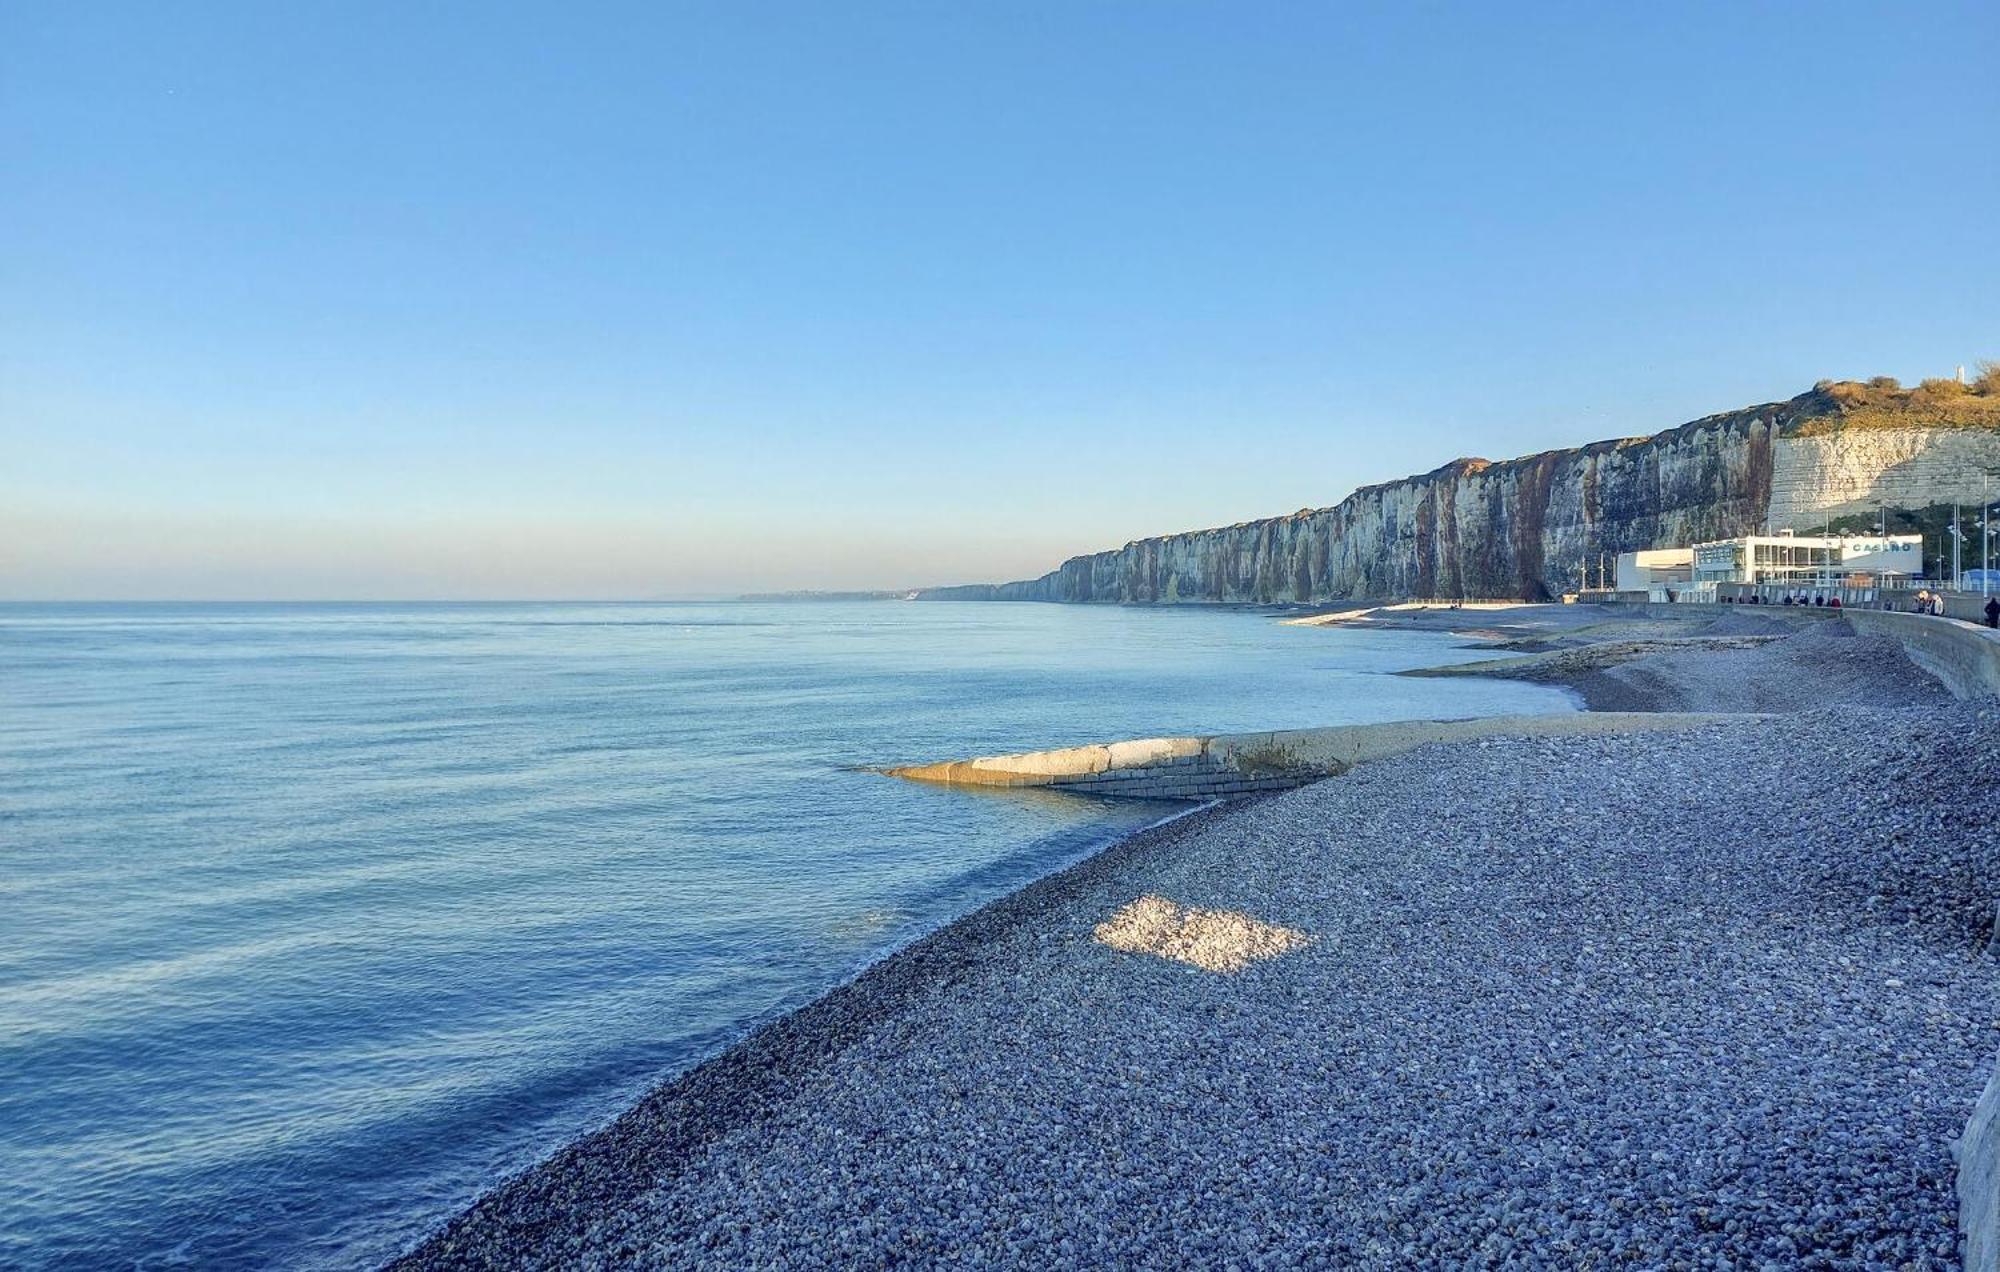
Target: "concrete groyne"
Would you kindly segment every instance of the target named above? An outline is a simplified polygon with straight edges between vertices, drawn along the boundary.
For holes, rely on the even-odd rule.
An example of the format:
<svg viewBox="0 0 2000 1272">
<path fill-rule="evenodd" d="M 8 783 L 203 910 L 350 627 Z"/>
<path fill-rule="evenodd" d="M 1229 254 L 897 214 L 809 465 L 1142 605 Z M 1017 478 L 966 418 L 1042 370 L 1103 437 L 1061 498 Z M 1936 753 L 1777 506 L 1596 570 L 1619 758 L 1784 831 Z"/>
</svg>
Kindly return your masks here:
<svg viewBox="0 0 2000 1272">
<path fill-rule="evenodd" d="M 1431 742 L 1459 742 L 1481 738 L 1571 736 L 1682 729 L 1744 717 L 1710 713 L 1587 712 L 1570 714 L 1381 723 L 1240 734 L 1151 738 L 884 769 L 891 776 L 949 785 L 1009 788 L 1053 788 L 1073 793 L 1134 798 L 1203 800 L 1238 797 L 1293 787 L 1345 772 L 1360 764 L 1393 756 Z"/>
</svg>

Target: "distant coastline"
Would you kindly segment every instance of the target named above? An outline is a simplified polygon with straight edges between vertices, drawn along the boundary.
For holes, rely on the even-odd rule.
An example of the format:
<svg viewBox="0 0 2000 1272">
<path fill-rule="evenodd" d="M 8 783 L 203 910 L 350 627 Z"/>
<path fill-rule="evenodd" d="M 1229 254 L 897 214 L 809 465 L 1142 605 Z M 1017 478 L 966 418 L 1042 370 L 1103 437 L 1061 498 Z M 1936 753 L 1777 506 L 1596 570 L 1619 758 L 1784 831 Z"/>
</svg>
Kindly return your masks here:
<svg viewBox="0 0 2000 1272">
<path fill-rule="evenodd" d="M 789 591 L 743 594 L 730 599 L 747 603 L 801 603 L 879 601 L 906 601 L 918 599 L 920 589 L 853 591 L 801 589 Z"/>
</svg>

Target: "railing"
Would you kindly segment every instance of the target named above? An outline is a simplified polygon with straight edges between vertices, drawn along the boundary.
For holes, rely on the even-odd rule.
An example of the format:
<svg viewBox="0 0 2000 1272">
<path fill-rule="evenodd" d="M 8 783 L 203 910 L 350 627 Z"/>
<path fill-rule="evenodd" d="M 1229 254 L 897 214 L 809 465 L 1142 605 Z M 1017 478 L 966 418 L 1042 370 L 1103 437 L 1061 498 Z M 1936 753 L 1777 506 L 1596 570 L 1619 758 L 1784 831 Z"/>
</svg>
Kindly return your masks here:
<svg viewBox="0 0 2000 1272">
<path fill-rule="evenodd" d="M 1755 604 L 1784 606 L 1787 597 L 1791 597 L 1793 607 L 1798 607 L 1801 595 L 1807 608 L 1828 608 L 1838 598 L 1840 608 L 1885 609 L 1884 592 L 1880 588 L 1837 585 L 1801 586 L 1797 584 L 1766 583 L 1762 584 L 1724 584 L 1716 584 L 1714 599 L 1719 603 Z"/>
</svg>

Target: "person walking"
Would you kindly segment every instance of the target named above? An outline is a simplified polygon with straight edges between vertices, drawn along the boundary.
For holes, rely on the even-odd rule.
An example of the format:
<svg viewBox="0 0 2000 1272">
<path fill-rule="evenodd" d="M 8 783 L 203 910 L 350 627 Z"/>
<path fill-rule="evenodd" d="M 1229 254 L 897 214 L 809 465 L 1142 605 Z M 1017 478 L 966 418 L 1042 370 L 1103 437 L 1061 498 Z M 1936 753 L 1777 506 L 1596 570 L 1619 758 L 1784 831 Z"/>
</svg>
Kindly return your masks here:
<svg viewBox="0 0 2000 1272">
<path fill-rule="evenodd" d="M 1984 609 L 1986 625 L 1990 628 L 2000 628 L 2000 597 L 1994 597 L 1989 599 Z"/>
</svg>

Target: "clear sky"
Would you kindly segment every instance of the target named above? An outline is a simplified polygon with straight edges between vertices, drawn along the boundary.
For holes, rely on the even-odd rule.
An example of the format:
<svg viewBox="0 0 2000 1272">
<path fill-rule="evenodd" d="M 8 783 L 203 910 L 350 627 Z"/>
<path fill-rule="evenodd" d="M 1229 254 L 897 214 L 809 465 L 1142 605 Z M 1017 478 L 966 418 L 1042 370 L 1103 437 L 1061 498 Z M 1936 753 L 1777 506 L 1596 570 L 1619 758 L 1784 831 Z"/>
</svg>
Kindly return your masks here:
<svg viewBox="0 0 2000 1272">
<path fill-rule="evenodd" d="M 1131 538 L 1333 503 L 1354 487 L 1474 454 L 1498 457 L 1630 433 L 1801 391 L 1821 376 L 1932 375 L 2000 352 L 2000 4 L 1957 4 L 840 4 L 0 4 L 0 597 L 642 597 L 780 587 L 890 586 L 1021 577 Z"/>
</svg>

